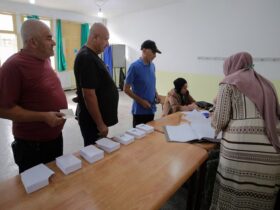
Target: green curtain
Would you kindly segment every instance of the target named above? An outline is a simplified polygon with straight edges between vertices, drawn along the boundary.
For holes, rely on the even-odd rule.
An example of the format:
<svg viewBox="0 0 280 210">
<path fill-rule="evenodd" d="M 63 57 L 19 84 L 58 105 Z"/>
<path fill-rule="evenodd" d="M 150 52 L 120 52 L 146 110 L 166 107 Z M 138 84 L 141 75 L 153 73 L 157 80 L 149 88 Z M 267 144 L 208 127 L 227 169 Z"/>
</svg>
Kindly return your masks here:
<svg viewBox="0 0 280 210">
<path fill-rule="evenodd" d="M 81 24 L 81 47 L 86 43 L 89 35 L 89 24 L 87 23 L 83 23 L 85 24 Z"/>
<path fill-rule="evenodd" d="M 28 15 L 27 17 L 28 21 L 30 19 L 34 19 L 39 20 L 39 16 L 35 15 Z"/>
<path fill-rule="evenodd" d="M 57 20 L 56 21 L 56 49 L 57 67 L 59 72 L 65 71 L 67 67 L 66 61 L 63 50 L 62 34 L 61 25 L 61 20 L 59 19 Z"/>
</svg>

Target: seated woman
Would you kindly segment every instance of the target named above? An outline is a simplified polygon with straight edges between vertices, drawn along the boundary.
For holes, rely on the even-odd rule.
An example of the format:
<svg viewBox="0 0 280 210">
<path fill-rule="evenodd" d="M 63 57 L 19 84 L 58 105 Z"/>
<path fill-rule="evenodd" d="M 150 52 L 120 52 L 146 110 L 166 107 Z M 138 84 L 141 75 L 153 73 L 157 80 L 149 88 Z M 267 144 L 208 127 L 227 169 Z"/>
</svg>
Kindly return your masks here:
<svg viewBox="0 0 280 210">
<path fill-rule="evenodd" d="M 178 78 L 172 83 L 174 84 L 174 88 L 169 92 L 165 100 L 163 107 L 163 112 L 162 116 L 165 116 L 169 114 L 174 113 L 178 111 L 192 111 L 192 110 L 197 108 L 197 106 L 195 103 L 195 101 L 190 94 L 189 94 L 187 81 L 183 78 Z"/>
</svg>

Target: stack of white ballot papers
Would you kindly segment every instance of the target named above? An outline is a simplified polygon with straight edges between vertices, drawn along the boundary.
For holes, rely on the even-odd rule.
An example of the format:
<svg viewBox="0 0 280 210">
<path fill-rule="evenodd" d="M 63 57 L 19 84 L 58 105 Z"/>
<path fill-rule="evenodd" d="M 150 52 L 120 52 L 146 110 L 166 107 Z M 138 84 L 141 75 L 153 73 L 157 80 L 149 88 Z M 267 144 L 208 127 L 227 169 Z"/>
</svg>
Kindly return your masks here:
<svg viewBox="0 0 280 210">
<path fill-rule="evenodd" d="M 146 134 L 146 132 L 137 128 L 133 128 L 126 131 L 127 134 L 128 132 L 128 134 L 133 136 L 137 139 L 139 139 L 145 136 Z"/>
<path fill-rule="evenodd" d="M 65 175 L 67 175 L 81 168 L 81 160 L 76 157 L 75 156 L 71 154 L 67 154 L 56 158 L 56 164 L 61 170 Z"/>
<path fill-rule="evenodd" d="M 20 174 L 23 184 L 27 193 L 31 193 L 48 185 L 49 183 L 49 178 L 53 173 L 54 175 L 54 171 L 50 170 L 48 167 L 43 164 L 39 164 L 25 171 Z"/>
<path fill-rule="evenodd" d="M 104 158 L 104 151 L 98 148 L 93 145 L 90 145 L 85 147 L 80 150 L 80 155 L 86 160 L 90 163 L 93 163 L 99 160 Z"/>
<path fill-rule="evenodd" d="M 132 143 L 134 140 L 135 139 L 134 136 L 124 133 L 125 134 L 118 135 L 113 137 L 113 140 L 125 145 Z"/>
<path fill-rule="evenodd" d="M 120 143 L 113 141 L 107 138 L 103 138 L 101 139 L 97 141 L 96 140 L 96 145 L 100 148 L 107 152 L 108 153 L 110 153 L 114 151 L 119 149 L 120 147 Z"/>
<path fill-rule="evenodd" d="M 139 124 L 135 126 L 137 127 L 135 128 L 137 128 L 144 131 L 148 134 L 148 133 L 152 133 L 154 131 L 154 127 L 144 124 Z"/>
</svg>

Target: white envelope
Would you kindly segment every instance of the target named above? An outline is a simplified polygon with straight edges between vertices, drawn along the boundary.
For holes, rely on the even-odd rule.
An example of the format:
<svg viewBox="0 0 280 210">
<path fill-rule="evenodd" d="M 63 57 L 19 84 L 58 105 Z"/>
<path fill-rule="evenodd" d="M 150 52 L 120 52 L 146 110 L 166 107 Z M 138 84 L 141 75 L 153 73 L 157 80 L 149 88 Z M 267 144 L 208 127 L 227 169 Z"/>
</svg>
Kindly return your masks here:
<svg viewBox="0 0 280 210">
<path fill-rule="evenodd" d="M 61 109 L 60 112 L 66 115 L 62 117 L 65 119 L 74 118 L 75 118 L 75 117 L 74 113 L 72 109 Z"/>
</svg>

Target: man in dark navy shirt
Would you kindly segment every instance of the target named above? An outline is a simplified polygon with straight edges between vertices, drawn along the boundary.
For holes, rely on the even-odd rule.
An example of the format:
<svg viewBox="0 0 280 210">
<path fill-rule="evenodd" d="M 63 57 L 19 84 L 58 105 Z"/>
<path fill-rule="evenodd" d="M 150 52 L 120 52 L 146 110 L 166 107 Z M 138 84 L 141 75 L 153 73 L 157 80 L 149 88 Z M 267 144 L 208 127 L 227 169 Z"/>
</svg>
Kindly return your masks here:
<svg viewBox="0 0 280 210">
<path fill-rule="evenodd" d="M 100 23 L 95 23 L 91 28 L 89 37 L 86 45 L 81 48 L 75 60 L 74 69 L 77 87 L 78 103 L 77 116 L 78 114 L 78 120 L 84 141 L 85 146 L 95 143 L 96 140 L 101 137 L 106 137 L 108 133 L 108 127 L 113 125 L 118 122 L 117 114 L 118 102 L 119 97 L 117 88 L 108 71 L 103 61 L 99 58 L 98 54 L 102 53 L 108 45 L 109 33 L 106 27 Z"/>
</svg>

